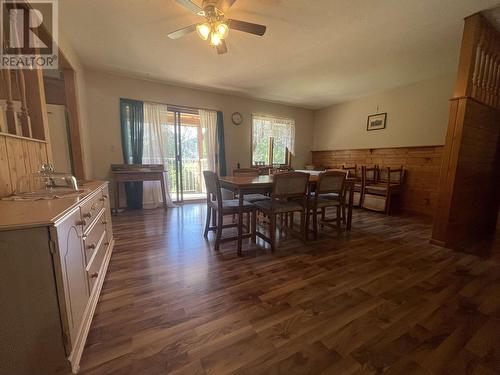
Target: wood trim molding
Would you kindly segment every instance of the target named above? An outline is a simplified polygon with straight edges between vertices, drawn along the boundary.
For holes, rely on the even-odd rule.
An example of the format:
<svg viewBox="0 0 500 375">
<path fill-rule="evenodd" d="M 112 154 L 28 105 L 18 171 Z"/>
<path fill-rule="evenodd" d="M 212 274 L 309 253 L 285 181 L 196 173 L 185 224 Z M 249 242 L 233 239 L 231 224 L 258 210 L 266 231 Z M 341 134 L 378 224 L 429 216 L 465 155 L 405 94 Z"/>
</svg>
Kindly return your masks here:
<svg viewBox="0 0 500 375">
<path fill-rule="evenodd" d="M 68 117 L 70 133 L 72 162 L 73 168 L 73 172 L 76 178 L 81 179 L 86 179 L 85 173 L 84 158 L 81 141 L 80 124 L 79 111 L 77 97 L 77 91 L 76 74 L 74 70 L 63 68 L 64 85 L 65 89 L 66 105 L 68 113 Z"/>
</svg>

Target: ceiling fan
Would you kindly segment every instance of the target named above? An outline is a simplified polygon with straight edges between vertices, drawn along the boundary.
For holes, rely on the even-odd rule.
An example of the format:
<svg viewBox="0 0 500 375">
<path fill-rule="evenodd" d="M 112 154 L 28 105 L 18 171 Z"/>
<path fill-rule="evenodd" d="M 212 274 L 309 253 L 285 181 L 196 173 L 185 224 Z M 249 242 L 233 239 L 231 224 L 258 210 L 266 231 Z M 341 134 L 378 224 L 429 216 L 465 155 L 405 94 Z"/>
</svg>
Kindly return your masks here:
<svg viewBox="0 0 500 375">
<path fill-rule="evenodd" d="M 198 15 L 206 18 L 203 23 L 194 24 L 184 28 L 175 31 L 168 34 L 168 38 L 177 39 L 196 30 L 201 39 L 209 41 L 209 45 L 215 47 L 219 55 L 227 52 L 227 48 L 225 40 L 230 30 L 232 29 L 260 36 L 264 35 L 266 31 L 266 26 L 261 25 L 238 20 L 230 19 L 225 18 L 225 12 L 234 4 L 236 0 L 203 0 L 201 7 L 190 0 L 176 0 L 176 2 Z"/>
</svg>

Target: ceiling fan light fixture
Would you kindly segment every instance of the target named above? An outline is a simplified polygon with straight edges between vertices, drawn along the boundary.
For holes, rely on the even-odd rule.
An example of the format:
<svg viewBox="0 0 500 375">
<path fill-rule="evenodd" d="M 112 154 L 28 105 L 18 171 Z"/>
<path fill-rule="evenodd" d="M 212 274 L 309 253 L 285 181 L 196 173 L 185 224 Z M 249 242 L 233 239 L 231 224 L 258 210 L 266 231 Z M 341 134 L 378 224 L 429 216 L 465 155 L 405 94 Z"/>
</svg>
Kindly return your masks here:
<svg viewBox="0 0 500 375">
<path fill-rule="evenodd" d="M 227 36 L 229 32 L 229 28 L 226 22 L 222 21 L 216 25 L 216 31 L 219 35 L 220 39 L 225 39 Z"/>
<path fill-rule="evenodd" d="M 207 40 L 209 37 L 211 33 L 211 28 L 209 24 L 207 23 L 201 23 L 203 24 L 198 24 L 196 27 L 197 32 L 199 36 L 202 40 Z"/>
<path fill-rule="evenodd" d="M 217 46 L 221 44 L 222 40 L 218 32 L 216 32 L 212 31 L 210 35 L 210 39 L 209 44 L 212 46 Z"/>
</svg>

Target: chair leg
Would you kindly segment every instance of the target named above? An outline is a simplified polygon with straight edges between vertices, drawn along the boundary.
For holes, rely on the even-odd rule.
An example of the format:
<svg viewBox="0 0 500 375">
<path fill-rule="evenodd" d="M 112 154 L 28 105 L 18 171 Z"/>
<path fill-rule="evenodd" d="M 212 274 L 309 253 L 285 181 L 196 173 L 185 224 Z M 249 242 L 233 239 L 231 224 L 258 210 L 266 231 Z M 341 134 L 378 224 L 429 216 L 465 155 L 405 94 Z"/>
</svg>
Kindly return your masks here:
<svg viewBox="0 0 500 375">
<path fill-rule="evenodd" d="M 317 240 L 318 234 L 317 210 L 315 207 L 313 210 L 313 228 L 314 240 Z M 321 220 L 324 220 L 325 218 L 325 211 L 323 207 L 321 215 Z"/>
<path fill-rule="evenodd" d="M 247 229 L 246 229 L 249 233 L 250 231 L 251 215 L 249 211 L 246 216 L 246 223 Z"/>
<path fill-rule="evenodd" d="M 212 210 L 212 226 L 217 226 L 216 210 Z"/>
<path fill-rule="evenodd" d="M 326 208 L 323 207 L 321 210 L 321 220 L 320 224 L 323 229 L 324 226 L 322 222 L 325 221 L 326 217 Z M 316 212 L 315 217 L 317 216 L 317 209 L 314 211 Z"/>
<path fill-rule="evenodd" d="M 306 210 L 302 210 L 301 212 L 300 210 L 300 228 L 302 240 L 304 243 L 307 241 L 306 234 Z"/>
<path fill-rule="evenodd" d="M 341 230 L 341 209 L 340 205 L 337 205 L 336 208 L 336 219 L 337 231 L 337 235 L 340 236 Z"/>
<path fill-rule="evenodd" d="M 309 207 L 306 208 L 305 223 L 305 236 L 306 242 L 309 238 L 309 234 L 310 220 L 310 212 Z"/>
<path fill-rule="evenodd" d="M 345 203 L 342 203 L 341 210 L 342 208 L 342 220 L 343 224 L 346 224 L 346 207 Z"/>
<path fill-rule="evenodd" d="M 389 193 L 386 197 L 385 202 L 386 200 L 385 205 L 385 210 L 384 210 L 386 215 L 388 215 L 390 210 L 390 204 L 391 198 L 390 200 L 391 195 Z"/>
<path fill-rule="evenodd" d="M 276 215 L 275 213 L 271 213 L 270 218 L 270 238 L 271 252 L 275 252 L 276 242 Z"/>
<path fill-rule="evenodd" d="M 218 251 L 220 246 L 220 241 L 222 236 L 223 224 L 223 218 L 222 213 L 218 213 L 217 220 L 216 234 L 215 245 L 215 250 Z"/>
<path fill-rule="evenodd" d="M 279 221 L 280 219 L 279 228 L 279 238 L 282 239 L 284 235 L 284 229 L 285 213 L 284 215 L 283 213 L 279 215 Z"/>
<path fill-rule="evenodd" d="M 255 210 L 252 214 L 251 233 L 252 234 L 251 239 L 252 243 L 256 243 L 256 234 L 257 220 L 257 216 L 258 212 L 256 211 Z"/>
<path fill-rule="evenodd" d="M 206 221 L 205 226 L 204 233 L 204 237 L 206 238 L 208 237 L 208 233 L 210 225 L 211 215 L 211 207 L 207 205 Z"/>
</svg>

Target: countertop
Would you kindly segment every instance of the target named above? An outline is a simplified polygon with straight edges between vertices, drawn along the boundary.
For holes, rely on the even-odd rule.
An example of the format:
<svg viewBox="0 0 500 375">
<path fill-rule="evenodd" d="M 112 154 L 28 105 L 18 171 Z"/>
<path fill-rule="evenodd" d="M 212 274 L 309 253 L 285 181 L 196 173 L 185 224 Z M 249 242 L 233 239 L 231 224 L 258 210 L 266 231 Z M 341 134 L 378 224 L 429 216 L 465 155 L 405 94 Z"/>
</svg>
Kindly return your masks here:
<svg viewBox="0 0 500 375">
<path fill-rule="evenodd" d="M 49 200 L 23 201 L 6 201 L 0 200 L 0 231 L 46 226 L 50 226 L 54 224 L 61 218 L 97 190 L 108 184 L 108 181 L 88 181 L 78 187 L 86 192 L 78 196 L 51 199 Z"/>
</svg>

